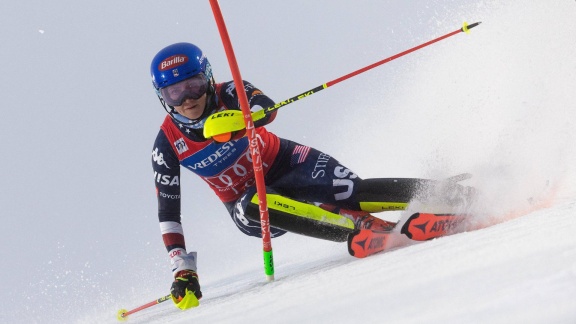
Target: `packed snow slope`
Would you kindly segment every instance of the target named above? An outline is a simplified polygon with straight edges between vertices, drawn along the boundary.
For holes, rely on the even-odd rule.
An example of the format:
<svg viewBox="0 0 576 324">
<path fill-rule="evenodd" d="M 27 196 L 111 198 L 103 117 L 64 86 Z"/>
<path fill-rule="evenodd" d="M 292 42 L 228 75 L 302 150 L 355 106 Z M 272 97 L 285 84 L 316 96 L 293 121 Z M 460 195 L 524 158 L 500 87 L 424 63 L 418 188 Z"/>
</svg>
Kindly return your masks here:
<svg viewBox="0 0 576 324">
<path fill-rule="evenodd" d="M 279 262 L 278 277 L 274 283 L 265 284 L 257 270 L 226 278 L 206 288 L 207 297 L 199 308 L 183 313 L 170 305 L 161 305 L 145 313 L 133 316 L 134 323 L 250 323 L 266 318 L 275 323 L 382 323 L 573 323 L 576 318 L 576 249 L 573 236 L 576 226 L 572 219 L 576 210 L 576 203 L 570 202 L 483 230 L 461 234 L 411 246 L 362 260 L 355 260 L 331 249 L 313 249 L 299 260 L 295 258 L 288 264 Z"/>
<path fill-rule="evenodd" d="M 288 234 L 273 241 L 277 281 L 265 283 L 260 240 L 244 236 L 234 226 L 224 208 L 204 184 L 189 173 L 183 173 L 183 222 L 189 250 L 198 250 L 200 279 L 204 296 L 199 307 L 182 313 L 168 301 L 132 315 L 129 323 L 250 323 L 264 320 L 274 323 L 576 323 L 576 145 L 576 41 L 576 1 L 462 1 L 447 0 L 398 2 L 375 0 L 358 2 L 327 0 L 273 2 L 220 0 L 243 76 L 276 100 L 282 100 L 461 27 L 463 21 L 483 23 L 468 35 L 461 33 L 281 109 L 270 131 L 329 153 L 363 177 L 423 177 L 439 179 L 466 171 L 475 175 L 464 184 L 476 186 L 482 193 L 470 222 L 493 225 L 426 242 L 411 244 L 361 260 L 347 255 L 346 245 Z M 27 2 L 12 0 L 0 4 L 0 31 L 6 51 L 1 51 L 4 108 L 0 113 L 3 149 L 0 171 L 6 189 L 0 199 L 3 232 L 0 236 L 0 323 L 114 323 L 119 308 L 132 309 L 167 294 L 172 280 L 167 256 L 159 233 L 150 162 L 151 147 L 164 114 L 150 85 L 148 70 L 150 60 L 160 48 L 178 41 L 196 42 L 207 53 L 219 82 L 231 78 L 208 2 L 135 0 L 86 3 L 64 0 Z M 405 219 L 406 212 L 378 214 L 391 220 Z"/>
</svg>

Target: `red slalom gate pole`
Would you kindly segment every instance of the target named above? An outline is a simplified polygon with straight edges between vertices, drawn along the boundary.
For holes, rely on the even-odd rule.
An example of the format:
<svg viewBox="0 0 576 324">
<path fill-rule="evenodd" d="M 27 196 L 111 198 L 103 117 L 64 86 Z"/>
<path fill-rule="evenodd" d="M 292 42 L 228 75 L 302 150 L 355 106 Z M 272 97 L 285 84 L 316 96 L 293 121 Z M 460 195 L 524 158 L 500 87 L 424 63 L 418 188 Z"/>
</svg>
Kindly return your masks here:
<svg viewBox="0 0 576 324">
<path fill-rule="evenodd" d="M 250 144 L 250 151 L 252 158 L 259 204 L 263 246 L 264 262 L 265 271 L 268 281 L 274 281 L 274 269 L 271 240 L 269 216 L 266 198 L 266 191 L 263 172 L 262 161 L 260 153 L 261 148 L 256 136 L 256 131 L 252 117 L 247 96 L 245 92 L 243 82 L 223 17 L 217 0 L 209 0 L 223 44 L 233 77 L 233 80 L 238 93 L 240 105 L 243 115 L 246 127 L 246 131 Z"/>
</svg>

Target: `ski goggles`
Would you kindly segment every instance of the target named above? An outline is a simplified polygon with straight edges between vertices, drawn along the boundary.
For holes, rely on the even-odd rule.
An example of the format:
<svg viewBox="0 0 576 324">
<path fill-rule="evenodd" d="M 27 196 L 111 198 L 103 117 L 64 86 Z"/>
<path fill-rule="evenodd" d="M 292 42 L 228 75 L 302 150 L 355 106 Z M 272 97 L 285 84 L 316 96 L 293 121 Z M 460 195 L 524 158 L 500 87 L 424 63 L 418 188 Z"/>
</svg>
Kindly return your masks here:
<svg viewBox="0 0 576 324">
<path fill-rule="evenodd" d="M 203 96 L 207 92 L 208 86 L 208 81 L 203 72 L 192 77 L 171 85 L 164 88 L 160 89 L 160 93 L 164 101 L 170 106 L 181 106 L 186 99 L 197 99 Z"/>
</svg>

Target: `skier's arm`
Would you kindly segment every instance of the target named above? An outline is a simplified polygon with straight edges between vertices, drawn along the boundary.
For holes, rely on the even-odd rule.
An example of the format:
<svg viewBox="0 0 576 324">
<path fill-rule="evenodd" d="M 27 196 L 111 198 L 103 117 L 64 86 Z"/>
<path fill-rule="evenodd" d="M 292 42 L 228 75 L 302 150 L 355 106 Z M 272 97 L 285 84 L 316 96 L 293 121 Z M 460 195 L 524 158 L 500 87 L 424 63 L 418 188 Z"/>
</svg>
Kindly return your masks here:
<svg viewBox="0 0 576 324">
<path fill-rule="evenodd" d="M 163 240 L 172 264 L 172 271 L 175 277 L 180 270 L 192 270 L 196 271 L 196 252 L 187 253 L 183 230 L 181 225 L 180 204 L 180 167 L 178 159 L 166 137 L 161 130 L 156 139 L 152 155 L 152 163 L 158 202 L 158 217 Z"/>
<path fill-rule="evenodd" d="M 162 237 L 170 258 L 174 280 L 171 287 L 171 297 L 176 306 L 181 309 L 186 309 L 198 306 L 198 301 L 202 296 L 198 279 L 196 261 L 197 252 L 187 253 L 181 219 L 180 208 L 181 204 L 180 183 L 180 163 L 163 131 L 160 131 L 156 139 L 152 156 L 152 163 L 158 201 L 158 215 Z"/>
<path fill-rule="evenodd" d="M 251 111 L 256 111 L 273 106 L 275 104 L 274 101 L 267 96 L 260 90 L 254 87 L 253 85 L 246 81 L 245 81 L 245 87 L 249 103 L 250 103 Z M 268 124 L 272 122 L 276 117 L 277 111 L 274 111 L 265 117 L 255 122 L 255 127 L 260 127 Z"/>
<path fill-rule="evenodd" d="M 253 112 L 261 109 L 270 107 L 274 105 L 274 101 L 264 94 L 263 92 L 247 81 L 244 81 L 244 89 L 246 93 L 250 107 Z M 238 95 L 233 83 L 231 80 L 230 82 L 224 83 L 221 89 L 220 96 L 224 103 L 229 109 L 240 110 Z M 272 122 L 276 118 L 277 111 L 274 112 L 255 122 L 255 127 L 259 127 L 264 126 Z"/>
</svg>

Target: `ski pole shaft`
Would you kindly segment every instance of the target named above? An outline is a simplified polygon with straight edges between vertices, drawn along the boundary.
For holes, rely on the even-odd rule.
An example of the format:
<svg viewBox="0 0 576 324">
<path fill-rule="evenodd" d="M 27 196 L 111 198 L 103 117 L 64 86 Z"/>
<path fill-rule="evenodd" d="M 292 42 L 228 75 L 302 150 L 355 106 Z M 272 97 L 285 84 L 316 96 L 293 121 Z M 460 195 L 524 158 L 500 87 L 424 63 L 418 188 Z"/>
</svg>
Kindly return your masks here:
<svg viewBox="0 0 576 324">
<path fill-rule="evenodd" d="M 262 159 L 260 153 L 261 149 L 260 142 L 257 138 L 253 121 L 247 96 L 245 91 L 239 91 L 244 88 L 243 81 L 234 52 L 220 8 L 217 0 L 209 0 L 223 44 L 233 77 L 235 87 L 236 87 L 241 109 L 243 114 L 246 131 L 250 145 L 250 152 L 252 159 L 259 203 L 260 218 L 261 226 L 265 272 L 268 281 L 274 281 L 274 269 L 272 252 L 270 225 L 266 196 L 266 189 L 264 180 Z"/>
<path fill-rule="evenodd" d="M 276 111 L 280 108 L 306 97 L 310 96 L 322 90 L 374 68 L 435 43 L 452 36 L 461 32 L 469 33 L 471 28 L 478 26 L 481 22 L 477 22 L 469 25 L 464 21 L 463 27 L 459 29 L 394 55 L 352 72 L 302 93 L 293 97 L 277 103 L 272 106 L 251 113 L 251 118 L 253 122 L 257 121 Z M 246 123 L 241 120 L 246 118 L 246 112 L 242 111 L 242 116 L 232 114 L 229 118 L 220 118 L 222 123 L 217 126 L 218 122 L 212 120 L 208 120 L 205 125 L 204 134 L 207 138 L 213 138 L 217 141 L 221 141 L 216 137 L 220 135 L 225 135 L 226 141 L 231 131 L 237 131 L 245 128 Z M 210 0 L 211 3 L 216 1 Z"/>
<path fill-rule="evenodd" d="M 384 59 L 335 79 L 295 96 L 280 102 L 270 107 L 263 109 L 263 113 L 258 114 L 258 118 L 256 120 L 284 106 L 311 95 L 357 75 L 389 62 L 396 59 L 430 45 L 439 41 L 445 39 L 461 32 L 469 33 L 469 29 L 473 28 L 479 25 L 482 22 L 477 22 L 469 25 L 465 22 L 462 28 L 459 29 L 414 47 Z"/>
<path fill-rule="evenodd" d="M 169 293 L 168 295 L 165 296 L 143 305 L 131 310 L 122 309 L 118 311 L 117 315 L 117 319 L 120 321 L 126 321 L 129 315 L 137 312 L 155 305 L 159 304 L 168 300 L 172 297 Z"/>
</svg>

